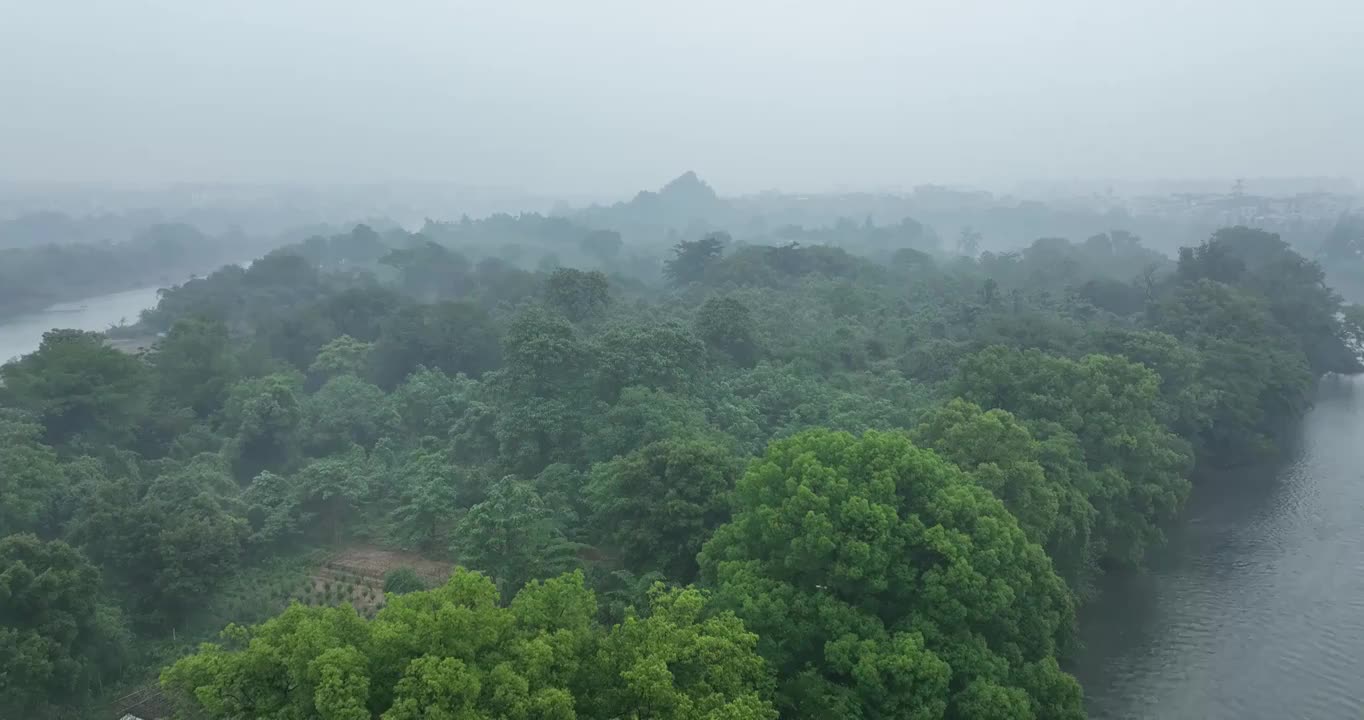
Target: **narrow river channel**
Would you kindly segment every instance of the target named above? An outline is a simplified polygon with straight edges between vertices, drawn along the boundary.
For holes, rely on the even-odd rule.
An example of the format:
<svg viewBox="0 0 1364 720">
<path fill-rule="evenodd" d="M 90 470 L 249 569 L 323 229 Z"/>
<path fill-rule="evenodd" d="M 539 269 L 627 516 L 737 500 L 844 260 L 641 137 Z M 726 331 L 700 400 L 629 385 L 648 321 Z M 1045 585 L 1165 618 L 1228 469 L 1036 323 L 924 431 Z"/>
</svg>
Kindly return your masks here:
<svg viewBox="0 0 1364 720">
<path fill-rule="evenodd" d="M 1146 574 L 1108 578 L 1101 596 L 1081 613 L 1084 649 L 1073 668 L 1085 688 L 1090 716 L 1099 720 L 1139 718 L 1166 720 L 1335 720 L 1364 718 L 1364 377 L 1324 377 L 1315 407 L 1303 420 L 1283 461 L 1273 466 L 1223 474 L 1198 484 L 1184 518 Z"/>
<path fill-rule="evenodd" d="M 141 310 L 156 306 L 158 287 L 153 286 L 92 297 L 55 306 L 46 311 L 18 316 L 0 322 L 0 364 L 37 349 L 44 333 L 54 328 L 104 331 L 121 322 L 136 323 Z"/>
<path fill-rule="evenodd" d="M 152 308 L 158 303 L 158 290 L 167 285 L 162 284 L 90 297 L 56 305 L 42 312 L 31 313 L 0 320 L 0 364 L 33 351 L 39 347 L 43 334 L 54 328 L 103 331 L 122 323 L 132 324 L 137 321 L 142 310 Z M 247 267 L 254 261 L 249 259 L 235 264 Z"/>
</svg>

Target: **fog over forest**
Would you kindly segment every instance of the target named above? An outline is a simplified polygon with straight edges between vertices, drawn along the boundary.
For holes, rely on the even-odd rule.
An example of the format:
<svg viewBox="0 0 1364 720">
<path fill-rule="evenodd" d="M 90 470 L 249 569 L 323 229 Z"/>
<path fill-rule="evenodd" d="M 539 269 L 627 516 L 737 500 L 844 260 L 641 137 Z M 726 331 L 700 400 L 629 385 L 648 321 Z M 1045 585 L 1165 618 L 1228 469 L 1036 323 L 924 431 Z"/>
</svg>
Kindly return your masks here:
<svg viewBox="0 0 1364 720">
<path fill-rule="evenodd" d="M 1364 718 L 1364 565 L 1364 194 L 1364 4 L 1354 0 L 1251 1 L 625 2 L 0 1 L 0 718 L 123 720 L 649 720 L 1080 720 L 1092 718 L 1262 720 Z"/>
</svg>

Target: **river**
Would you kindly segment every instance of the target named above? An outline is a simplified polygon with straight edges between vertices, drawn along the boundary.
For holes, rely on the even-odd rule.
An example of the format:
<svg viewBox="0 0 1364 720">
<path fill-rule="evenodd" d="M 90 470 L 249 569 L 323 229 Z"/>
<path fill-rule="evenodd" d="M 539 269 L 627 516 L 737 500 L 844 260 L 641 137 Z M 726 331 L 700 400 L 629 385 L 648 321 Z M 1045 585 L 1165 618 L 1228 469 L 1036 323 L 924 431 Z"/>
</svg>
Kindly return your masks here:
<svg viewBox="0 0 1364 720">
<path fill-rule="evenodd" d="M 136 322 L 142 310 L 154 307 L 158 301 L 158 291 L 168 285 L 163 284 L 95 296 L 55 305 L 44 311 L 11 317 L 0 321 L 0 364 L 33 351 L 39 347 L 43 334 L 54 328 L 105 331 L 118 324 Z M 234 264 L 248 268 L 255 259 L 248 259 Z M 186 282 L 198 274 L 184 278 Z"/>
<path fill-rule="evenodd" d="M 44 333 L 54 328 L 104 331 L 121 322 L 136 323 L 141 310 L 156 306 L 159 285 L 92 297 L 54 306 L 46 311 L 12 317 L 0 324 L 0 363 L 37 349 Z"/>
<path fill-rule="evenodd" d="M 1182 523 L 1171 532 L 1169 545 L 1154 556 L 1148 572 L 1106 578 L 1101 596 L 1081 611 L 1081 634 L 1085 647 L 1072 667 L 1085 689 L 1090 716 L 1100 720 L 1152 719 L 1169 720 L 1333 720 L 1364 717 L 1364 378 L 1330 376 L 1321 381 L 1316 405 L 1300 423 L 1281 464 L 1209 478 L 1197 485 Z"/>
</svg>

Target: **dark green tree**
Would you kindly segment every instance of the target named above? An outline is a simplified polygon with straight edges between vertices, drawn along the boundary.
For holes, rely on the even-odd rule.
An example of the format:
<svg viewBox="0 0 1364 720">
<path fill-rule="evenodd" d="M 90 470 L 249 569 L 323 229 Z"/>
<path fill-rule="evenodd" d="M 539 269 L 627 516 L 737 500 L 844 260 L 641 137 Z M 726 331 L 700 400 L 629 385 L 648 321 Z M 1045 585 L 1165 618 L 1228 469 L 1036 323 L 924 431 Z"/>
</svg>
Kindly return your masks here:
<svg viewBox="0 0 1364 720">
<path fill-rule="evenodd" d="M 150 626 L 183 618 L 223 579 L 239 569 L 242 552 L 250 530 L 235 482 L 218 456 L 203 455 L 150 479 L 115 476 L 90 488 L 90 496 L 73 519 L 72 537 L 129 597 L 140 621 Z"/>
<path fill-rule="evenodd" d="M 716 232 L 708 234 L 699 240 L 679 242 L 673 249 L 674 257 L 664 262 L 664 274 L 671 284 L 678 286 L 701 281 L 705 278 L 708 270 L 718 262 L 726 246 L 732 243 L 728 233 Z"/>
<path fill-rule="evenodd" d="M 301 379 L 294 375 L 277 374 L 240 381 L 231 388 L 223 416 L 223 429 L 232 439 L 228 453 L 232 460 L 236 477 L 244 482 L 267 470 L 279 471 L 290 467 L 298 453 L 298 433 L 303 415 L 299 399 Z"/>
<path fill-rule="evenodd" d="M 97 569 L 79 552 L 61 541 L 42 542 L 33 535 L 18 534 L 0 538 L 0 708 L 15 716 L 62 717 L 101 688 L 104 682 L 116 679 L 124 659 L 128 638 L 118 615 L 99 603 L 100 579 Z"/>
<path fill-rule="evenodd" d="M 33 414 L 44 426 L 46 440 L 52 444 L 61 444 L 80 436 L 93 443 L 127 443 L 147 409 L 149 378 L 146 366 L 138 359 L 106 346 L 102 334 L 73 330 L 53 330 L 45 334 L 38 350 L 14 362 L 0 366 L 0 401 Z"/>
<path fill-rule="evenodd" d="M 695 556 L 714 530 L 729 518 L 728 500 L 742 463 L 729 451 L 714 443 L 698 440 L 662 440 L 594 468 L 584 494 L 593 513 L 591 525 L 621 559 L 628 570 L 640 574 L 658 569 L 669 579 L 682 583 L 694 581 L 697 571 Z"/>
<path fill-rule="evenodd" d="M 370 448 L 381 438 L 395 433 L 400 420 L 389 399 L 381 389 L 348 373 L 331 379 L 312 395 L 305 398 L 301 405 L 301 422 L 300 431 L 304 449 L 313 456 L 321 456 L 343 451 L 353 445 Z"/>
<path fill-rule="evenodd" d="M 579 243 L 582 251 L 602 264 L 610 263 L 616 260 L 624 246 L 620 233 L 613 230 L 594 230 L 583 236 Z"/>
<path fill-rule="evenodd" d="M 19 532 L 40 533 L 44 536 L 52 536 L 57 530 L 57 506 L 70 491 L 71 482 L 59 463 L 55 451 L 41 443 L 42 426 L 0 413 L 0 537 Z"/>
<path fill-rule="evenodd" d="M 593 343 L 593 367 L 599 394 L 605 400 L 614 401 L 625 387 L 636 386 L 681 393 L 691 391 L 706 368 L 705 345 L 685 326 L 673 320 L 657 323 L 635 323 L 614 325 L 603 332 Z"/>
<path fill-rule="evenodd" d="M 388 320 L 370 355 L 373 380 L 382 387 L 391 389 L 419 367 L 438 369 L 450 375 L 461 373 L 476 377 L 500 364 L 499 338 L 488 314 L 483 308 L 464 302 L 450 302 L 435 305 L 404 308 Z"/>
<path fill-rule="evenodd" d="M 225 325 L 220 321 L 187 318 L 177 321 L 164 338 L 158 341 L 149 357 L 160 396 L 173 407 L 189 407 L 200 417 L 208 417 L 223 407 L 230 387 L 241 376 L 235 348 Z"/>
<path fill-rule="evenodd" d="M 552 272 L 546 283 L 545 296 L 546 304 L 557 309 L 571 320 L 577 322 L 601 314 L 610 302 L 609 283 L 605 275 L 599 271 L 583 271 L 571 268 L 560 268 Z"/>
<path fill-rule="evenodd" d="M 729 296 L 718 296 L 707 299 L 698 310 L 694 325 L 697 335 L 709 346 L 723 353 L 740 366 L 751 366 L 757 359 L 759 352 L 755 323 L 748 307 L 738 300 Z"/>
<path fill-rule="evenodd" d="M 485 572 L 503 588 L 515 588 L 530 580 L 552 577 L 578 565 L 576 546 L 565 538 L 558 515 L 546 505 L 530 484 L 509 475 L 491 485 L 487 499 L 471 507 L 454 527 L 451 551 L 461 564 Z"/>
</svg>

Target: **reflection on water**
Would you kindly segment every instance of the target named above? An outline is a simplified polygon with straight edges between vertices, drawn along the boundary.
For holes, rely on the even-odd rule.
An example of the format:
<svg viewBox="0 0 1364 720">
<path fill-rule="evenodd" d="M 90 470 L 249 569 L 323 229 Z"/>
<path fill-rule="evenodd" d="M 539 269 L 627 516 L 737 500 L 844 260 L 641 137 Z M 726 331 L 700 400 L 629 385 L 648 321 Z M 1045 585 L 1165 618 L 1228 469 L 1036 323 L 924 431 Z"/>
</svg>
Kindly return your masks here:
<svg viewBox="0 0 1364 720">
<path fill-rule="evenodd" d="M 1284 461 L 1276 466 L 1227 473 L 1200 481 L 1183 523 L 1171 533 L 1169 546 L 1152 559 L 1150 572 L 1106 579 L 1103 595 L 1081 613 L 1084 648 L 1072 669 L 1084 685 L 1092 718 L 1328 719 L 1364 717 L 1364 378 L 1329 377 L 1322 381 L 1316 407 L 1306 416 Z"/>
<path fill-rule="evenodd" d="M 0 363 L 37 349 L 45 332 L 55 328 L 103 331 L 122 322 L 135 323 L 141 311 L 156 305 L 158 287 L 149 287 L 93 297 L 78 301 L 57 305 L 45 312 L 14 317 L 0 323 Z"/>
</svg>

